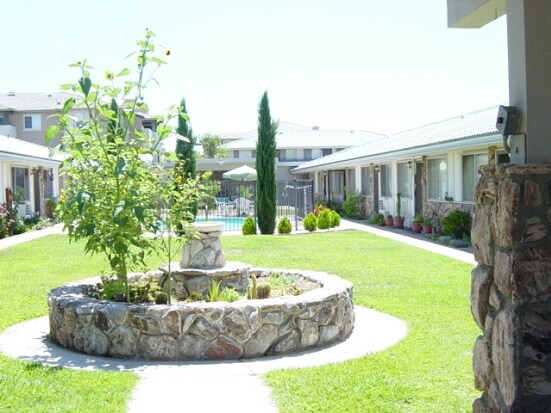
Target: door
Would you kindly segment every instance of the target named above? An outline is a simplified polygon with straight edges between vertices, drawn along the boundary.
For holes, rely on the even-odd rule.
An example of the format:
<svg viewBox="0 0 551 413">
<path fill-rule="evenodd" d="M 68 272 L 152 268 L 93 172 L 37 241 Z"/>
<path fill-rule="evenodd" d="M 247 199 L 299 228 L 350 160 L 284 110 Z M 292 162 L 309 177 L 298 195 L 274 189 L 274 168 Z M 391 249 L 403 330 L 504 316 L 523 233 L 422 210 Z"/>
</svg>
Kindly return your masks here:
<svg viewBox="0 0 551 413">
<path fill-rule="evenodd" d="M 415 214 L 423 214 L 423 203 L 422 188 L 422 184 L 423 162 L 417 162 L 415 167 L 414 188 L 414 196 L 415 210 Z"/>
</svg>

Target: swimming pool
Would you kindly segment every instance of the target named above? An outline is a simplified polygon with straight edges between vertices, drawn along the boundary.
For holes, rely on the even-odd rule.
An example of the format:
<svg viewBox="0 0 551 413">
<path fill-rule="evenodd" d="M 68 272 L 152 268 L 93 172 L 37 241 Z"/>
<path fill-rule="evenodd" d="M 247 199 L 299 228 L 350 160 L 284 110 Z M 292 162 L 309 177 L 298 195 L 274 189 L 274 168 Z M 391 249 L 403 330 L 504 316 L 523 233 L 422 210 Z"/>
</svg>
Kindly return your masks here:
<svg viewBox="0 0 551 413">
<path fill-rule="evenodd" d="M 243 224 L 245 220 L 245 217 L 209 217 L 208 220 L 203 217 L 199 217 L 194 221 L 199 222 L 211 221 L 218 222 L 224 222 L 224 226 L 223 231 L 241 231 Z"/>
</svg>

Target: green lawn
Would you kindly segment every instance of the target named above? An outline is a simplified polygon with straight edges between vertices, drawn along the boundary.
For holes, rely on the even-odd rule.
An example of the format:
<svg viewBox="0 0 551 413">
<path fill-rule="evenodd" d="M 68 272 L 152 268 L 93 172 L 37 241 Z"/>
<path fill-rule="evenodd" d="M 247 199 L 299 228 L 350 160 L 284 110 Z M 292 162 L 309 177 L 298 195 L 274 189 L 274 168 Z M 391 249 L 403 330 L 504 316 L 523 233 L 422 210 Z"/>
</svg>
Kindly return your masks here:
<svg viewBox="0 0 551 413">
<path fill-rule="evenodd" d="M 354 282 L 354 303 L 392 314 L 406 321 L 410 330 L 407 338 L 397 345 L 383 352 L 341 364 L 308 369 L 279 371 L 268 374 L 267 379 L 281 412 L 467 412 L 477 393 L 474 389 L 471 368 L 471 347 L 478 332 L 469 312 L 469 265 L 360 232 L 340 232 L 281 237 L 277 236 L 226 237 L 222 240 L 227 259 L 243 261 L 258 266 L 323 270 L 337 274 Z M 85 372 L 46 368 L 0 356 L 0 411 L 58 412 L 123 411 L 137 379 L 132 373 Z M 68 281 L 99 274 L 108 269 L 101 257 L 84 257 L 81 245 L 69 245 L 63 235 L 50 237 L 0 251 L 0 331 L 12 324 L 47 313 L 46 294 L 52 288 Z M 150 265 L 155 266 L 159 260 L 153 259 Z"/>
</svg>

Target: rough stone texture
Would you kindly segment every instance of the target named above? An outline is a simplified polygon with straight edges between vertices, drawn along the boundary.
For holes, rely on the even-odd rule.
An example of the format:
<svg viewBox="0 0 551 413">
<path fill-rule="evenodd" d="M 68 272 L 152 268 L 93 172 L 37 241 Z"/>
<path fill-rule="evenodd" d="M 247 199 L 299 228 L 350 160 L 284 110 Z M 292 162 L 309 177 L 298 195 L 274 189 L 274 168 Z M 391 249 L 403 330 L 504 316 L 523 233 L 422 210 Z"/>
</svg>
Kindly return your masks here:
<svg viewBox="0 0 551 413">
<path fill-rule="evenodd" d="M 268 276 L 272 273 L 297 275 L 318 283 L 321 287 L 297 296 L 289 296 L 258 300 L 242 300 L 231 303 L 218 302 L 214 303 L 198 302 L 171 305 L 132 304 L 101 301 L 82 295 L 87 284 L 72 284 L 52 290 L 48 297 L 51 338 L 62 346 L 91 354 L 117 357 L 168 360 L 228 359 L 254 357 L 299 351 L 344 340 L 351 334 L 354 322 L 354 309 L 352 299 L 352 285 L 336 276 L 314 271 L 254 269 L 250 271 L 260 276 Z"/>
<path fill-rule="evenodd" d="M 189 242 L 184 244 L 182 251 L 182 257 L 179 265 L 183 268 L 191 268 L 206 269 L 221 268 L 225 266 L 226 262 L 221 246 L 219 238 L 221 234 L 220 230 L 215 232 L 205 233 L 198 233 L 195 237 L 191 237 Z"/>
<path fill-rule="evenodd" d="M 518 327 L 517 325 L 518 315 L 513 309 L 507 309 L 499 314 L 494 323 L 492 335 L 492 362 L 494 366 L 494 372 L 505 403 L 511 407 L 517 396 L 519 383 L 518 378 Z"/>
<path fill-rule="evenodd" d="M 473 316 L 479 327 L 483 330 L 488 310 L 490 290 L 493 280 L 493 268 L 482 265 L 479 264 L 471 273 L 471 311 Z"/>
<path fill-rule="evenodd" d="M 482 396 L 473 402 L 473 411 L 481 413 L 494 412 L 551 412 L 551 169 L 550 165 L 499 165 L 494 167 L 486 166 L 480 169 L 483 174 L 476 191 L 476 213 L 473 225 L 473 247 L 477 261 L 481 264 L 473 271 L 471 296 L 473 316 L 478 325 L 483 321 L 483 335 L 478 338 L 473 349 L 473 367 L 475 379 L 475 387 L 483 392 Z M 493 268 L 493 281 L 489 275 Z"/>
<path fill-rule="evenodd" d="M 493 370 L 492 372 L 491 349 L 491 342 L 488 336 L 479 336 L 476 341 L 473 351 L 473 367 L 475 379 L 475 388 L 482 391 L 488 390 L 491 384 Z"/>
<path fill-rule="evenodd" d="M 170 270 L 172 277 L 172 287 L 173 295 L 180 300 L 185 300 L 191 292 L 198 292 L 202 294 L 203 299 L 207 299 L 211 282 L 220 283 L 220 289 L 228 288 L 232 288 L 242 294 L 246 292 L 249 282 L 249 273 L 250 265 L 238 262 L 227 262 L 223 267 L 211 269 L 189 268 L 182 268 L 179 263 L 171 263 Z M 168 265 L 166 264 L 160 267 L 161 273 L 168 277 Z M 166 278 L 161 278 L 161 286 L 166 290 Z"/>
<path fill-rule="evenodd" d="M 524 202 L 526 206 L 536 207 L 542 205 L 542 198 L 539 186 L 536 181 L 529 180 L 524 181 Z"/>
<path fill-rule="evenodd" d="M 495 215 L 495 209 L 492 203 L 491 205 L 482 205 L 477 209 L 472 221 L 471 234 L 472 245 L 474 256 L 476 261 L 487 266 L 492 266 L 494 261 L 495 254 L 494 247 L 494 238 L 493 233 L 494 231 L 491 224 Z"/>
</svg>

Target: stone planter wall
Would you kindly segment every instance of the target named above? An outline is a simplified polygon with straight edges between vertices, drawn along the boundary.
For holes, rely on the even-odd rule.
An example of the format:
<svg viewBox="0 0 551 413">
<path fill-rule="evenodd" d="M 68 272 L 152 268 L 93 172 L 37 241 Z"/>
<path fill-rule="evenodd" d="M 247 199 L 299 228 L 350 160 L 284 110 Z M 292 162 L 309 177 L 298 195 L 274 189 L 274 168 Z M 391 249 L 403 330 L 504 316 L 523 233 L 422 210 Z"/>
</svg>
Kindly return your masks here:
<svg viewBox="0 0 551 413">
<path fill-rule="evenodd" d="M 482 331 L 474 346 L 473 364 L 476 388 L 483 392 L 482 396 L 473 402 L 473 411 L 478 413 L 495 412 L 551 412 L 551 166 L 531 165 L 500 165 L 495 167 L 481 167 L 483 174 L 476 191 L 476 212 L 473 220 L 472 241 L 475 258 L 479 264 L 472 272 L 471 299 L 471 308 L 474 319 Z"/>
<path fill-rule="evenodd" d="M 231 303 L 181 303 L 173 305 L 132 304 L 101 301 L 82 295 L 86 283 L 68 285 L 52 290 L 48 298 L 51 339 L 64 347 L 99 356 L 166 360 L 207 359 L 237 359 L 295 352 L 344 340 L 351 334 L 354 322 L 354 310 L 352 300 L 352 284 L 336 276 L 318 272 L 279 270 L 267 270 L 263 271 L 256 269 L 253 273 L 266 275 L 272 272 L 301 275 L 319 283 L 323 286 L 298 296 L 289 296 L 260 300 L 244 300 Z"/>
</svg>

